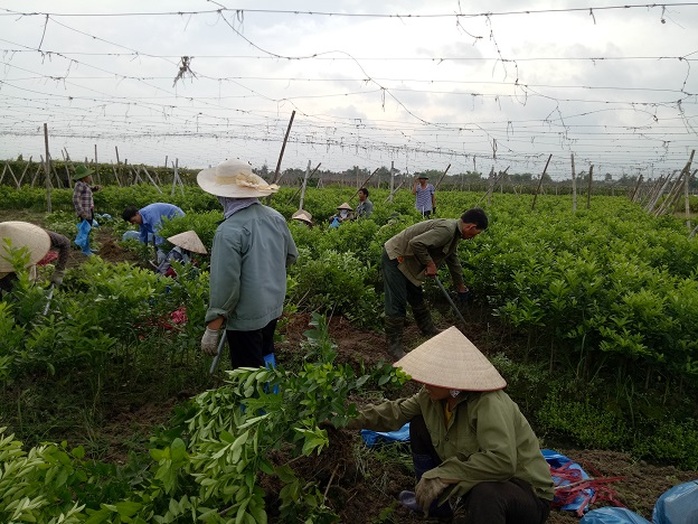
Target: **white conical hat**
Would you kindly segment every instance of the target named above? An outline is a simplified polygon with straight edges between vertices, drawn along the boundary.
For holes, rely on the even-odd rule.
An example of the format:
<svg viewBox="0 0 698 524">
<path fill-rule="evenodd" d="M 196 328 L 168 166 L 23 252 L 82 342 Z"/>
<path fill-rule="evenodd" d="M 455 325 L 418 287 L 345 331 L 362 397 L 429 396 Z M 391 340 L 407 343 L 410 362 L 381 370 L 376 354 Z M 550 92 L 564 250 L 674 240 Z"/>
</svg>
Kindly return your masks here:
<svg viewBox="0 0 698 524">
<path fill-rule="evenodd" d="M 473 343 L 455 327 L 451 327 L 426 341 L 392 365 L 399 367 L 414 380 L 421 383 L 445 388 L 466 391 L 491 391 L 503 389 L 507 385 L 504 379 L 483 353 L 479 351 Z"/>
<path fill-rule="evenodd" d="M 49 235 L 40 227 L 30 223 L 18 221 L 0 222 L 0 272 L 5 273 L 15 271 L 8 258 L 9 253 L 5 239 L 9 240 L 13 249 L 18 249 L 24 247 L 29 251 L 29 265 L 34 265 L 44 257 L 50 249 L 51 243 Z"/>
<path fill-rule="evenodd" d="M 231 159 L 223 162 L 212 168 L 203 170 L 197 174 L 197 183 L 203 190 L 213 195 L 232 198 L 244 198 L 268 196 L 278 191 L 279 186 L 267 183 L 264 179 L 253 173 L 249 164 L 237 159 Z"/>
<path fill-rule="evenodd" d="M 346 210 L 353 211 L 353 209 L 346 201 L 336 208 L 339 210 Z"/>
<path fill-rule="evenodd" d="M 202 254 L 207 254 L 207 250 L 195 231 L 190 230 L 168 237 L 167 240 L 174 245 L 189 251 Z"/>
</svg>

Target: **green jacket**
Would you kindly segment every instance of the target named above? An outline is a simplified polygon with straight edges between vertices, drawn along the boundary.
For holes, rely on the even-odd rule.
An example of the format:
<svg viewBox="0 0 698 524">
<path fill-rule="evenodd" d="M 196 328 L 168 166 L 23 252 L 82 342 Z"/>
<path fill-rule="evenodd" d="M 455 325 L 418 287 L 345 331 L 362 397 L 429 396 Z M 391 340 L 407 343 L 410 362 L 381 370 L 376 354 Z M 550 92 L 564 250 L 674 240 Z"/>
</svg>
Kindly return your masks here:
<svg viewBox="0 0 698 524">
<path fill-rule="evenodd" d="M 553 483 L 548 464 L 541 453 L 537 438 L 515 402 L 504 391 L 484 392 L 463 392 L 447 426 L 442 401 L 435 402 L 430 399 L 426 389 L 422 388 L 418 393 L 411 397 L 369 406 L 361 410 L 358 421 L 364 428 L 380 431 L 392 431 L 398 429 L 415 416 L 422 414 L 436 451 L 443 462 L 437 467 L 424 473 L 424 478 L 458 479 L 458 483 L 453 485 L 446 493 L 447 497 L 463 496 L 476 484 L 486 481 L 502 481 L 515 477 L 530 483 L 538 497 L 552 502 L 554 492 Z"/>
<path fill-rule="evenodd" d="M 386 251 L 391 261 L 402 256 L 402 260 L 397 267 L 415 286 L 420 286 L 426 277 L 424 272 L 428 262 L 433 260 L 437 267 L 444 261 L 448 265 L 454 285 L 458 287 L 464 284 L 461 265 L 457 255 L 458 241 L 462 238 L 458 226 L 459 219 L 435 219 L 420 222 L 407 228 L 391 238 L 385 244 Z"/>
<path fill-rule="evenodd" d="M 263 328 L 272 320 L 281 317 L 286 291 L 286 267 L 296 261 L 298 253 L 284 217 L 272 208 L 259 204 L 254 204 L 235 213 L 219 225 L 214 236 L 211 256 L 209 305 L 205 319 L 207 323 L 220 316 L 225 316 L 227 330 L 251 331 Z"/>
</svg>

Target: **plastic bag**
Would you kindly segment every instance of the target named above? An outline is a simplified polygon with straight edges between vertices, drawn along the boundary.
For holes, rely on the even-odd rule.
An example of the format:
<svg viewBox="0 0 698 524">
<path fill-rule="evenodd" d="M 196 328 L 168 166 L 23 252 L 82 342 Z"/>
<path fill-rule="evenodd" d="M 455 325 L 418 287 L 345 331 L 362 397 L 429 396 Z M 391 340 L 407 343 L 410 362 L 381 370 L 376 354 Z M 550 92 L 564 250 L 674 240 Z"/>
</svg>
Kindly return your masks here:
<svg viewBox="0 0 698 524">
<path fill-rule="evenodd" d="M 399 430 L 387 432 L 377 432 L 372 430 L 364 429 L 361 430 L 361 436 L 368 447 L 373 447 L 379 444 L 390 442 L 409 442 L 409 429 L 410 423 L 408 422 L 401 428 Z"/>
<path fill-rule="evenodd" d="M 660 496 L 655 505 L 653 512 L 653 524 L 685 524 L 698 522 L 698 480 L 693 480 L 673 487 Z"/>
<path fill-rule="evenodd" d="M 88 220 L 82 219 L 80 223 L 77 226 L 77 235 L 74 241 L 75 244 L 82 249 L 83 252 L 89 252 L 89 234 L 92 228 Z"/>
<path fill-rule="evenodd" d="M 590 511 L 580 520 L 580 524 L 652 524 L 643 517 L 625 508 L 613 507 L 605 507 Z"/>
</svg>

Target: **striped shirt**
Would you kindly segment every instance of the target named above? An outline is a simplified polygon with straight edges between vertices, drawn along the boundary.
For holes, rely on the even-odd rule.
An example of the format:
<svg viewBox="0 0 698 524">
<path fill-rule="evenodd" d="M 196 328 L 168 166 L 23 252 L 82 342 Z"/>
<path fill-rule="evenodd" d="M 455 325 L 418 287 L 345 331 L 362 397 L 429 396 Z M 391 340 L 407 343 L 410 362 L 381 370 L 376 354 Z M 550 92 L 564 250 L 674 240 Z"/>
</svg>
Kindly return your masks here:
<svg viewBox="0 0 698 524">
<path fill-rule="evenodd" d="M 427 212 L 432 210 L 432 198 L 434 194 L 435 190 L 434 186 L 428 183 L 425 187 L 422 187 L 421 184 L 418 184 L 415 189 L 416 199 L 415 205 L 417 210 L 421 213 Z"/>
</svg>

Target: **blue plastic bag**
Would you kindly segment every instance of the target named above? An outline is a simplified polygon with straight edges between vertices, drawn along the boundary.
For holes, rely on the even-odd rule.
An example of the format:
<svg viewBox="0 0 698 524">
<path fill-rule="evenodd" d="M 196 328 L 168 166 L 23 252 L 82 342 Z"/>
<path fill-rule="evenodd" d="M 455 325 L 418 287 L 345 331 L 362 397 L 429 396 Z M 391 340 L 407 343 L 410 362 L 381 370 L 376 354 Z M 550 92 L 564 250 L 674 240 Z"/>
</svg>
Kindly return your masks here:
<svg viewBox="0 0 698 524">
<path fill-rule="evenodd" d="M 652 524 L 643 517 L 625 508 L 613 507 L 604 507 L 590 511 L 580 520 L 580 524 Z"/>
<path fill-rule="evenodd" d="M 366 429 L 361 429 L 361 436 L 368 447 L 373 447 L 379 444 L 391 442 L 409 442 L 409 428 L 410 424 L 408 421 L 403 427 L 398 430 L 389 432 L 378 432 Z"/>
<path fill-rule="evenodd" d="M 652 518 L 654 524 L 681 524 L 698 523 L 698 480 L 694 480 L 673 487 L 660 496 L 655 505 Z"/>
<path fill-rule="evenodd" d="M 82 249 L 83 253 L 90 253 L 89 242 L 89 234 L 92 228 L 91 223 L 83 218 L 77 226 L 77 235 L 74 241 L 75 244 Z"/>
<path fill-rule="evenodd" d="M 582 480 L 589 479 L 589 475 L 582 469 L 582 467 L 571 459 L 553 450 L 543 449 L 541 452 L 549 465 L 553 479 L 556 488 L 570 485 L 571 481 L 562 477 L 562 475 L 556 475 L 555 470 L 564 471 L 569 471 L 577 476 Z M 576 512 L 580 517 L 587 509 L 590 501 L 594 495 L 594 490 L 590 488 L 581 489 L 579 495 L 571 502 L 564 505 L 560 506 L 561 510 Z M 559 501 L 557 496 L 553 502 Z"/>
</svg>

